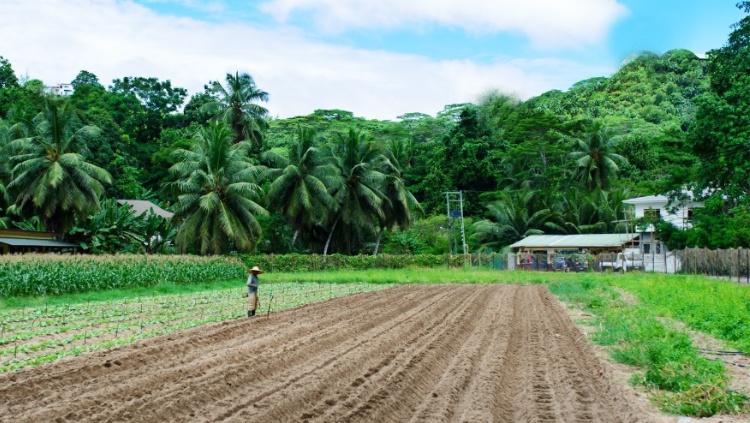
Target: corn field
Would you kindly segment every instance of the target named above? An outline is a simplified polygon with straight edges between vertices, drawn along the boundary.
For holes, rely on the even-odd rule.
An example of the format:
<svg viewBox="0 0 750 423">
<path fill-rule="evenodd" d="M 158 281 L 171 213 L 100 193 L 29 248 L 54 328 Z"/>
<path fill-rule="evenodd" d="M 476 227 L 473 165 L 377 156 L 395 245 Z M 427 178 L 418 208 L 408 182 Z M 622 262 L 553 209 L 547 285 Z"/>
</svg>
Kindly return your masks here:
<svg viewBox="0 0 750 423">
<path fill-rule="evenodd" d="M 177 285 L 224 280 L 241 279 L 246 277 L 246 265 L 237 257 L 162 256 L 144 255 L 104 255 L 100 256 L 45 254 L 38 255 L 10 255 L 0 256 L 0 298 L 23 296 L 53 295 L 79 293 L 112 289 L 122 289 L 153 286 L 162 283 L 171 283 Z"/>
</svg>

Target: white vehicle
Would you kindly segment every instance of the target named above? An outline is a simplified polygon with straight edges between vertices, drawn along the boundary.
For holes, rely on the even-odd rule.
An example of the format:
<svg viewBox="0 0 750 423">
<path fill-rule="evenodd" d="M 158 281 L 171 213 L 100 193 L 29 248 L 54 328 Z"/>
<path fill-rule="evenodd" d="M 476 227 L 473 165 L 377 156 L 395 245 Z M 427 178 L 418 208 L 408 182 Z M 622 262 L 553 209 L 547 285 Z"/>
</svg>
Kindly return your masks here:
<svg viewBox="0 0 750 423">
<path fill-rule="evenodd" d="M 624 272 L 635 269 L 644 269 L 643 254 L 637 249 L 626 249 L 622 252 L 618 253 L 614 261 L 603 261 L 598 264 L 602 270 L 609 268 L 615 271 L 622 271 Z"/>
</svg>

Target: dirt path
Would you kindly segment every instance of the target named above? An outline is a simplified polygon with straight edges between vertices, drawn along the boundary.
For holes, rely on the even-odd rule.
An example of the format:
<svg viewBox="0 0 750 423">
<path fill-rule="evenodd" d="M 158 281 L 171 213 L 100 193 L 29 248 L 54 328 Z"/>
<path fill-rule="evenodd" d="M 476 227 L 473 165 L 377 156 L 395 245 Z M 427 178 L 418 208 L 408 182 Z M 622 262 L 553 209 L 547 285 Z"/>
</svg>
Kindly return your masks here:
<svg viewBox="0 0 750 423">
<path fill-rule="evenodd" d="M 491 285 L 400 286 L 379 292 L 339 298 L 263 317 L 206 326 L 148 340 L 117 349 L 98 352 L 15 373 L 0 375 L 0 422 L 128 421 L 133 422 L 176 421 L 205 422 L 225 421 L 314 422 L 642 422 L 659 420 L 630 400 L 628 390 L 610 380 L 594 352 L 544 286 Z"/>
</svg>

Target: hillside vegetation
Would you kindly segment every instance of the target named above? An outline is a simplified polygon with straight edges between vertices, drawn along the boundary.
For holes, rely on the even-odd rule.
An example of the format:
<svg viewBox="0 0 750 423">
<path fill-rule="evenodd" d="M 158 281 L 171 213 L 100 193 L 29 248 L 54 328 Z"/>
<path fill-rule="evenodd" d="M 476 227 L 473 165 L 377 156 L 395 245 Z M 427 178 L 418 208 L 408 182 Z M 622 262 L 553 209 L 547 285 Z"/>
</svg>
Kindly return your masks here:
<svg viewBox="0 0 750 423">
<path fill-rule="evenodd" d="M 706 202 L 706 209 L 696 213 L 693 230 L 679 233 L 662 223 L 658 230 L 669 246 L 750 247 L 748 206 L 750 142 L 747 106 L 750 17 L 737 23 L 725 46 L 710 51 L 706 60 L 680 48 L 660 54 L 645 52 L 632 56 L 612 76 L 597 76 L 577 83 L 565 91 L 554 90 L 524 101 L 495 91 L 472 103 L 447 105 L 434 115 L 417 112 L 402 115 L 395 121 L 368 120 L 345 110 L 316 110 L 311 115 L 273 120 L 262 105 L 273 93 L 264 92 L 247 73 L 227 74 L 222 81 L 208 81 L 204 91 L 188 97 L 186 90 L 155 78 L 124 76 L 105 87 L 94 74 L 83 69 L 73 81 L 74 93 L 66 98 L 45 93 L 43 80 L 19 80 L 9 61 L 0 57 L 0 176 L 0 227 L 53 231 L 93 252 L 184 252 L 219 255 L 226 252 L 427 253 L 448 251 L 453 227 L 446 225 L 446 191 L 462 191 L 471 251 L 497 250 L 529 234 L 601 233 L 624 230 L 615 223 L 626 218 L 621 201 L 638 195 L 677 194 L 689 189 Z M 112 201 L 121 198 L 150 200 L 176 213 L 172 222 L 136 219 Z M 739 8 L 750 11 L 749 2 L 740 2 Z"/>
</svg>

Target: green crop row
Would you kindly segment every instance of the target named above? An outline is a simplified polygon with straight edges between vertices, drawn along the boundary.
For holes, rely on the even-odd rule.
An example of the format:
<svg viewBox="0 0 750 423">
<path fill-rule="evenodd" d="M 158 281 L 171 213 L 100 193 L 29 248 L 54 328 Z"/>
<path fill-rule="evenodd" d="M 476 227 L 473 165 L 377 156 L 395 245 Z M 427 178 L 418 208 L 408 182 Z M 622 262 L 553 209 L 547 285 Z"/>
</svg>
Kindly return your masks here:
<svg viewBox="0 0 750 423">
<path fill-rule="evenodd" d="M 245 289 L 231 288 L 187 294 L 144 296 L 114 300 L 47 306 L 0 308 L 0 372 L 53 361 L 58 358 L 98 349 L 121 345 L 155 335 L 167 333 L 212 322 L 238 318 L 246 316 L 247 299 L 243 296 Z M 260 304 L 259 315 L 344 295 L 381 290 L 390 285 L 358 283 L 340 284 L 294 283 L 265 283 L 260 289 Z"/>
<path fill-rule="evenodd" d="M 67 294 L 106 290 L 153 286 L 165 283 L 180 285 L 243 278 L 246 273 L 242 260 L 232 257 L 158 256 L 136 255 L 115 255 L 111 256 L 59 255 L 42 255 L 0 256 L 0 298 Z"/>
</svg>

